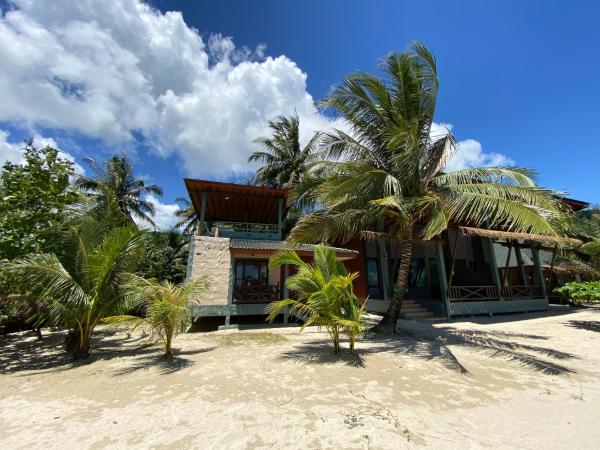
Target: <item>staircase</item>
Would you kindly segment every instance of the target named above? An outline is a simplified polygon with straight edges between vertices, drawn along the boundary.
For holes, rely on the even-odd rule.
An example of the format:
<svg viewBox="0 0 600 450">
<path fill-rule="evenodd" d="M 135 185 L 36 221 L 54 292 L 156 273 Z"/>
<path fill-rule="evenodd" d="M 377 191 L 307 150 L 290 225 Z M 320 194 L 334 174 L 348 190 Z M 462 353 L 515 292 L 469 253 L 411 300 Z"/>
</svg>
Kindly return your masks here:
<svg viewBox="0 0 600 450">
<path fill-rule="evenodd" d="M 440 318 L 426 308 L 422 306 L 414 300 L 408 299 L 403 300 L 402 308 L 400 314 L 400 318 L 412 320 L 433 319 L 437 319 Z"/>
</svg>

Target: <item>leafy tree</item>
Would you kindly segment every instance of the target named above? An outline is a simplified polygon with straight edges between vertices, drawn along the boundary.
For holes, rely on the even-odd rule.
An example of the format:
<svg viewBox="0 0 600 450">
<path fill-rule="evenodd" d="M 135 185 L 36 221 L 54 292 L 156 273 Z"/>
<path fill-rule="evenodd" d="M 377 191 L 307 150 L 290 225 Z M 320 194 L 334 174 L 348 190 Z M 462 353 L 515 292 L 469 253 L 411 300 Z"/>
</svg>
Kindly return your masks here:
<svg viewBox="0 0 600 450">
<path fill-rule="evenodd" d="M 179 283 L 183 281 L 186 275 L 187 260 L 188 254 L 188 236 L 173 230 L 164 232 L 154 232 L 148 233 L 144 246 L 144 263 L 140 265 L 136 273 L 145 278 L 151 278 L 163 281 L 168 281 L 172 283 Z"/>
<path fill-rule="evenodd" d="M 578 304 L 585 302 L 600 302 L 600 281 L 595 281 L 593 282 L 570 282 L 558 288 L 554 289 L 554 292 L 567 297 L 572 301 Z"/>
<path fill-rule="evenodd" d="M 354 351 L 356 337 L 360 336 L 366 326 L 363 318 L 364 306 L 353 292 L 352 282 L 359 275 L 355 273 L 348 274 L 344 265 L 336 259 L 334 250 L 330 247 L 319 245 L 315 249 L 313 263 L 306 263 L 292 250 L 283 251 L 274 256 L 269 263 L 269 268 L 276 268 L 288 264 L 298 268 L 298 272 L 287 279 L 286 284 L 295 295 L 296 299 L 285 299 L 271 303 L 267 308 L 269 314 L 267 320 L 272 322 L 286 307 L 290 307 L 290 314 L 307 319 L 301 329 L 313 324 L 326 329 L 332 340 L 335 353 L 340 353 L 340 334 L 346 334 L 350 343 L 350 351 Z"/>
<path fill-rule="evenodd" d="M 96 326 L 105 317 L 125 313 L 121 285 L 124 274 L 133 271 L 139 260 L 144 238 L 144 231 L 138 231 L 133 225 L 106 230 L 103 224 L 87 218 L 82 225 L 74 232 L 68 244 L 70 250 L 61 263 L 56 255 L 48 253 L 33 254 L 7 264 L 7 270 L 21 286 L 26 288 L 36 300 L 45 304 L 45 316 L 41 318 L 48 321 L 51 325 L 70 329 L 67 347 L 71 350 L 75 359 L 86 358 L 90 355 L 90 340 Z"/>
<path fill-rule="evenodd" d="M 169 281 L 159 282 L 132 275 L 124 285 L 124 289 L 129 302 L 129 306 L 134 308 L 143 307 L 145 311 L 145 317 L 139 317 L 128 315 L 123 315 L 106 318 L 104 322 L 114 324 L 131 324 L 135 327 L 141 327 L 149 335 L 151 340 L 163 342 L 165 349 L 165 357 L 172 357 L 172 343 L 174 338 L 178 333 L 186 330 L 191 323 L 191 319 L 189 307 L 207 287 L 207 281 L 202 278 L 186 281 L 180 284 L 174 284 Z"/>
<path fill-rule="evenodd" d="M 254 152 L 249 158 L 249 162 L 257 161 L 265 164 L 256 171 L 255 180 L 258 184 L 271 187 L 290 188 L 302 180 L 309 164 L 315 161 L 317 155 L 315 151 L 317 147 L 320 134 L 317 132 L 303 148 L 300 143 L 299 116 L 295 114 L 289 117 L 281 116 L 274 121 L 269 121 L 269 126 L 272 131 L 272 137 L 259 137 L 254 142 L 263 146 L 265 150 Z"/>
<path fill-rule="evenodd" d="M 132 163 L 126 155 L 120 156 L 115 155 L 105 161 L 103 168 L 93 158 L 86 158 L 85 160 L 95 173 L 94 177 L 79 176 L 76 181 L 76 185 L 90 195 L 99 209 L 110 209 L 114 204 L 117 209 L 130 223 L 134 223 L 134 218 L 145 221 L 156 227 L 153 218 L 155 211 L 153 204 L 142 197 L 146 194 L 162 195 L 163 191 L 159 186 L 152 184 L 146 185 L 143 179 L 134 176 Z"/>
<path fill-rule="evenodd" d="M 198 223 L 199 219 L 191 202 L 187 199 L 183 197 L 177 197 L 176 202 L 183 206 L 175 212 L 176 217 L 179 219 L 175 226 L 178 229 L 182 228 L 185 233 L 192 234 Z"/>
<path fill-rule="evenodd" d="M 445 162 L 455 146 L 452 135 L 430 136 L 437 101 L 438 83 L 435 58 L 423 44 L 416 44 L 406 51 L 389 55 L 382 62 L 382 78 L 366 73 L 358 73 L 349 76 L 329 93 L 321 105 L 333 109 L 343 117 L 352 129 L 350 134 L 338 129 L 323 134 L 322 143 L 332 161 L 320 163 L 321 177 L 307 177 L 294 195 L 312 199 L 318 207 L 316 211 L 301 218 L 290 234 L 291 240 L 328 242 L 345 241 L 372 227 L 384 226 L 389 238 L 399 241 L 401 261 L 390 306 L 380 324 L 383 328 L 393 327 L 398 317 L 407 286 L 414 239 L 428 240 L 446 230 L 450 223 L 466 223 L 476 226 L 498 227 L 512 231 L 555 235 L 562 220 L 561 206 L 550 191 L 536 186 L 533 171 L 519 168 L 475 168 L 442 173 Z"/>
<path fill-rule="evenodd" d="M 582 240 L 586 243 L 578 249 L 572 249 L 557 257 L 557 264 L 564 268 L 569 269 L 573 272 L 582 274 L 592 280 L 600 278 L 600 210 L 597 206 L 576 212 L 573 216 L 573 227 L 570 231 L 572 235 Z"/>
<path fill-rule="evenodd" d="M 56 251 L 68 208 L 78 199 L 78 193 L 71 188 L 69 179 L 74 173 L 73 163 L 60 157 L 58 150 L 48 146 L 41 148 L 35 147 L 31 141 L 26 141 L 24 151 L 24 164 L 5 163 L 0 176 L 0 259 L 10 259 L 31 253 L 40 252 Z"/>
</svg>

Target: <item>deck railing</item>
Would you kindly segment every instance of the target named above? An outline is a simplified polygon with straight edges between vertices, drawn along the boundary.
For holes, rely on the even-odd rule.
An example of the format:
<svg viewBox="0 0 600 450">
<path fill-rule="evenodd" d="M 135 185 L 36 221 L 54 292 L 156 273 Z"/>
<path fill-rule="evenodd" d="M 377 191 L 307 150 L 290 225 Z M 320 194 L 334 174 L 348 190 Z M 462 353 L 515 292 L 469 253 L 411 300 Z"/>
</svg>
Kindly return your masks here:
<svg viewBox="0 0 600 450">
<path fill-rule="evenodd" d="M 271 240 L 280 238 L 279 228 L 277 224 L 253 223 L 220 221 L 212 223 L 211 234 L 216 235 L 217 233 L 221 237 L 245 238 L 256 239 L 267 239 Z"/>
<path fill-rule="evenodd" d="M 259 286 L 234 286 L 233 298 L 233 302 L 237 304 L 246 304 L 269 303 L 273 301 L 279 300 L 279 284 L 275 285 Z"/>
<path fill-rule="evenodd" d="M 497 287 L 493 285 L 487 285 L 483 286 L 451 286 L 448 297 L 451 302 L 487 301 L 500 301 Z M 515 286 L 505 286 L 502 290 L 502 296 L 504 300 L 510 300 L 524 298 L 544 298 L 544 290 L 539 286 L 513 285 Z"/>
<path fill-rule="evenodd" d="M 499 300 L 498 290 L 497 290 L 496 286 L 490 285 L 488 286 L 451 286 L 449 293 L 449 300 L 454 302 L 465 301 L 486 301 Z"/>
</svg>

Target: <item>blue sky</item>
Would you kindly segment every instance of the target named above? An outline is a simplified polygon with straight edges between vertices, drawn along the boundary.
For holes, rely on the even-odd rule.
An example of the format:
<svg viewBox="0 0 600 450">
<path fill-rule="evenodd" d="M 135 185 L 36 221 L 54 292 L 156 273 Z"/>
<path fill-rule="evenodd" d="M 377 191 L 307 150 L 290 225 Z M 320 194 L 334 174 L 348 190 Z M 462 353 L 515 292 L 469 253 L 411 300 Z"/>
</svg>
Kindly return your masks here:
<svg viewBox="0 0 600 450">
<path fill-rule="evenodd" d="M 128 151 L 135 159 L 138 173 L 165 188 L 165 196 L 158 201 L 162 223 L 168 224 L 177 195 L 185 195 L 182 176 L 237 180 L 250 170 L 244 160 L 254 148 L 250 140 L 266 132 L 265 122 L 276 115 L 299 111 L 305 134 L 341 123 L 315 109 L 312 101 L 321 98 L 331 86 L 353 70 L 375 71 L 379 58 L 418 39 L 435 52 L 441 84 L 436 122 L 448 124 L 461 144 L 454 166 L 512 162 L 538 170 L 543 185 L 567 191 L 571 196 L 594 203 L 600 202 L 600 185 L 595 181 L 600 159 L 595 133 L 600 117 L 599 5 L 594 2 L 525 1 L 453 2 L 347 1 L 261 1 L 152 1 L 152 8 L 133 0 L 81 1 L 75 6 L 65 0 L 30 2 L 0 0 L 0 98 L 0 159 L 19 159 L 18 143 L 27 136 L 54 143 L 81 164 L 84 155 L 101 160 L 113 151 Z"/>
</svg>

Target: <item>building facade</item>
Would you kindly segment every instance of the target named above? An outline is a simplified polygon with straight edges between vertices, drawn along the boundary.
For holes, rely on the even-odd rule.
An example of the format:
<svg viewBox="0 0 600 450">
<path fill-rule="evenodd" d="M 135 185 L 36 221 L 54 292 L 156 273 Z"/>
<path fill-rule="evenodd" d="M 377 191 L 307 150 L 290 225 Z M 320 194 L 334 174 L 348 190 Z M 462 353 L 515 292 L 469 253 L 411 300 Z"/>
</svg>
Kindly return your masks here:
<svg viewBox="0 0 600 450">
<path fill-rule="evenodd" d="M 555 258 L 561 239 L 454 225 L 435 240 L 415 242 L 411 261 L 408 288 L 401 313 L 404 318 L 447 318 L 468 315 L 539 311 L 547 309 Z M 187 277 L 207 277 L 209 289 L 192 311 L 195 317 L 225 316 L 225 327 L 230 326 L 231 316 L 261 315 L 270 301 L 288 297 L 285 282 L 292 268 L 286 266 L 270 271 L 268 261 L 273 254 L 289 246 L 283 239 L 285 226 L 287 190 L 190 179 L 184 179 L 187 189 L 199 219 L 199 225 L 191 238 Z M 345 263 L 349 271 L 358 273 L 354 288 L 356 294 L 367 301 L 367 310 L 382 313 L 386 311 L 394 291 L 394 283 L 399 265 L 398 243 L 381 233 L 366 233 L 336 247 L 337 258 Z M 303 259 L 310 260 L 314 249 L 312 245 L 303 244 L 293 247 Z M 573 201 L 572 207 L 585 207 L 583 203 Z"/>
</svg>

